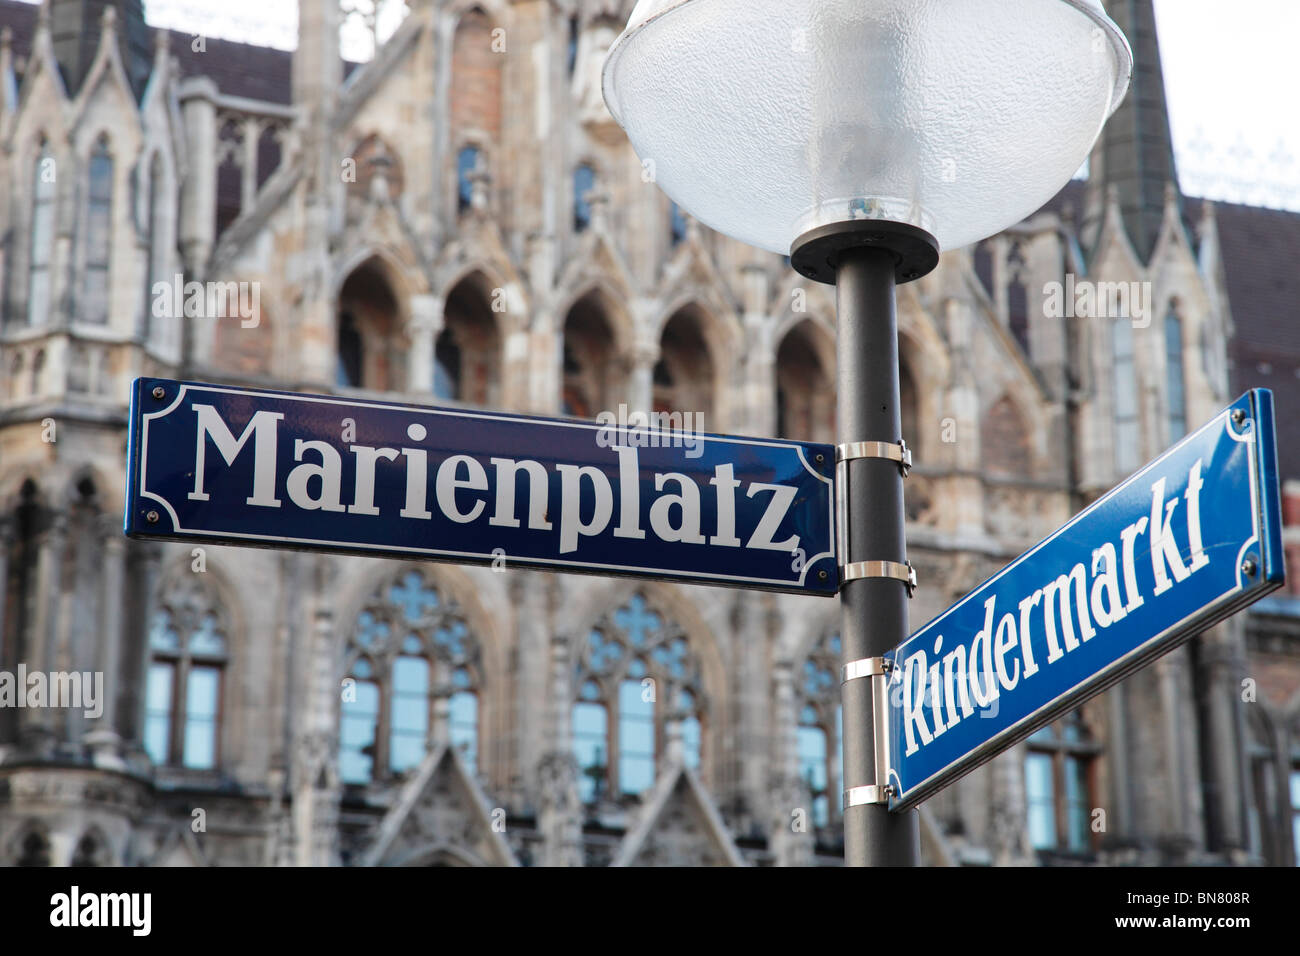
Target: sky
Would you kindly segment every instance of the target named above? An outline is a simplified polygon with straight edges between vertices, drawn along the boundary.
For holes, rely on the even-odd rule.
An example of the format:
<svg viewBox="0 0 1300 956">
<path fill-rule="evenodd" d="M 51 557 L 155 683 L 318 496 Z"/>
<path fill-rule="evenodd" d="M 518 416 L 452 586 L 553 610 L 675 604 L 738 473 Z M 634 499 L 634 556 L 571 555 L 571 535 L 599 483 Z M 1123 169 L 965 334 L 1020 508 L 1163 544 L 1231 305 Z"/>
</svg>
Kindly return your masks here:
<svg viewBox="0 0 1300 956">
<path fill-rule="evenodd" d="M 1300 0 L 1154 0 L 1177 163 L 1184 192 L 1191 195 L 1300 210 L 1300 105 L 1294 101 L 1300 90 L 1300 53 L 1294 47 L 1300 36 Z M 297 0 L 146 0 L 146 17 L 152 25 L 286 49 L 296 46 Z M 344 53 L 354 59 L 366 58 L 365 30 L 344 31 Z M 367 7 L 376 0 L 351 0 L 355 6 Z M 377 0 L 393 9 L 402 0 Z"/>
</svg>

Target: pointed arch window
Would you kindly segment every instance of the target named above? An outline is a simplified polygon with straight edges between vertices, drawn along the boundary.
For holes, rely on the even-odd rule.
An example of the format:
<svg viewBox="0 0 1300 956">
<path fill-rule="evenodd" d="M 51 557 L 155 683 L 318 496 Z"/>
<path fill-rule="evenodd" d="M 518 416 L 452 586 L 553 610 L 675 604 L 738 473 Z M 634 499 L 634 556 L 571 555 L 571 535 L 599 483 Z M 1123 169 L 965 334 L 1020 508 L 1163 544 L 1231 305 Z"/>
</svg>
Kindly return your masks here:
<svg viewBox="0 0 1300 956">
<path fill-rule="evenodd" d="M 1186 434 L 1187 423 L 1183 350 L 1183 328 L 1181 319 L 1172 307 L 1165 320 L 1165 338 L 1169 439 L 1171 443 L 1180 439 Z"/>
<path fill-rule="evenodd" d="M 31 221 L 29 254 L 27 320 L 29 326 L 39 326 L 48 322 L 51 303 L 51 260 L 53 247 L 55 202 L 57 189 L 55 160 L 48 142 L 42 142 L 39 154 L 33 168 Z"/>
<path fill-rule="evenodd" d="M 87 195 L 84 285 L 80 316 L 86 322 L 103 325 L 108 321 L 109 301 L 114 162 L 109 150 L 107 139 L 101 137 L 96 143 L 88 164 L 88 186 Z"/>
<path fill-rule="evenodd" d="M 72 867 L 101 867 L 110 864 L 109 851 L 102 837 L 94 832 L 86 832 L 78 842 L 71 860 Z"/>
<path fill-rule="evenodd" d="M 481 649 L 457 603 L 439 590 L 433 580 L 417 570 L 407 570 L 377 588 L 355 621 L 347 652 L 348 683 L 343 696 L 340 732 L 340 775 L 345 783 L 363 784 L 414 769 L 423 760 L 434 740 L 440 737 L 458 748 L 472 771 L 477 767 L 479 748 L 479 705 L 482 686 Z"/>
<path fill-rule="evenodd" d="M 169 587 L 152 620 L 148 638 L 150 659 L 146 685 L 144 748 L 155 764 L 198 769 L 214 769 L 218 765 L 222 691 L 228 660 L 228 628 L 224 613 L 210 590 L 197 583 L 179 588 Z"/>
<path fill-rule="evenodd" d="M 457 204 L 458 212 L 463 213 L 471 209 L 473 198 L 473 183 L 475 174 L 479 171 L 482 160 L 482 152 L 477 146 L 466 146 L 460 149 L 457 158 Z"/>
<path fill-rule="evenodd" d="M 812 818 L 815 827 L 827 827 L 838 818 L 838 806 L 830 797 L 840 791 L 841 767 L 841 711 L 838 676 L 842 650 L 840 634 L 831 633 L 823 636 L 804 661 L 802 671 L 796 676 L 799 707 L 796 740 L 799 775 L 809 790 L 812 802 Z"/>
<path fill-rule="evenodd" d="M 574 754 L 580 770 L 579 791 L 584 804 L 612 796 L 616 798 L 640 795 L 653 786 L 658 757 L 666 743 L 670 724 L 675 721 L 681 737 L 684 764 L 692 769 L 701 767 L 707 710 L 699 665 L 683 629 L 651 605 L 638 593 L 622 606 L 602 618 L 582 642 L 575 664 L 577 695 L 572 711 Z"/>
<path fill-rule="evenodd" d="M 450 330 L 444 329 L 438 336 L 435 346 L 434 377 L 434 396 L 440 399 L 454 401 L 460 397 L 461 389 L 461 352 L 454 335 Z"/>
<path fill-rule="evenodd" d="M 1129 318 L 1122 316 L 1111 323 L 1115 454 L 1115 464 L 1117 472 L 1126 475 L 1137 469 L 1139 462 L 1139 443 L 1138 388 L 1132 323 Z"/>
<path fill-rule="evenodd" d="M 590 226 L 592 213 L 590 195 L 595 187 L 596 176 L 594 168 L 588 164 L 581 164 L 575 170 L 573 176 L 573 226 L 575 232 L 582 232 Z"/>
<path fill-rule="evenodd" d="M 363 378 L 364 360 L 364 343 L 352 310 L 343 310 L 339 315 L 337 354 L 336 384 L 343 387 L 361 387 Z"/>
<path fill-rule="evenodd" d="M 562 351 L 562 377 L 561 410 L 564 415 L 575 417 L 594 417 L 602 409 L 612 408 L 616 403 L 615 347 L 608 299 L 601 293 L 594 291 L 586 294 L 570 308 L 565 318 Z"/>
<path fill-rule="evenodd" d="M 825 349 L 819 348 L 818 334 L 812 321 L 806 319 L 785 335 L 777 349 L 776 374 L 777 396 L 777 436 L 808 441 L 829 442 L 834 441 L 835 421 L 835 390 L 833 380 L 833 367 L 828 370 Z"/>
<path fill-rule="evenodd" d="M 51 865 L 51 851 L 50 842 L 45 833 L 37 830 L 31 830 L 21 841 L 19 855 L 15 865 L 21 867 L 47 867 Z"/>
</svg>

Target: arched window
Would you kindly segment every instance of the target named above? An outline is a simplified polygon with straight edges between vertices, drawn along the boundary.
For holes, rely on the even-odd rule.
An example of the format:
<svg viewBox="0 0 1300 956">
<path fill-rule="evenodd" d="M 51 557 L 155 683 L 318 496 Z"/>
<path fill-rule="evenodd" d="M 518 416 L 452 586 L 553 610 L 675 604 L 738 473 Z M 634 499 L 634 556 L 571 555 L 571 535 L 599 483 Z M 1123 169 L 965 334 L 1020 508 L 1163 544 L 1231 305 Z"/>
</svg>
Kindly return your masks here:
<svg viewBox="0 0 1300 956">
<path fill-rule="evenodd" d="M 685 764 L 695 769 L 700 766 L 703 749 L 705 703 L 699 666 L 683 630 L 637 594 L 621 607 L 601 619 L 578 647 L 576 669 L 578 690 L 572 713 L 574 752 L 580 770 L 579 793 L 586 804 L 603 798 L 639 795 L 654 785 L 657 757 L 666 742 L 669 722 L 676 722 L 681 734 Z"/>
<path fill-rule="evenodd" d="M 603 409 L 610 409 L 613 405 L 613 337 L 602 296 L 595 291 L 580 298 L 570 309 L 565 319 L 563 346 L 563 376 L 561 406 L 563 415 L 588 418 L 594 417 Z"/>
<path fill-rule="evenodd" d="M 362 383 L 362 370 L 364 366 L 364 345 L 353 314 L 349 309 L 339 313 L 336 381 L 337 385 L 345 387 L 360 387 Z"/>
<path fill-rule="evenodd" d="M 1165 320 L 1165 338 L 1169 439 L 1171 443 L 1180 439 L 1185 435 L 1187 430 L 1183 348 L 1183 330 L 1181 320 L 1172 307 Z"/>
<path fill-rule="evenodd" d="M 660 340 L 660 359 L 654 371 L 653 410 L 664 412 L 687 412 L 704 413 L 710 420 L 713 414 L 714 366 L 712 352 L 703 332 L 705 317 L 697 306 L 686 306 L 675 313 L 665 325 Z"/>
<path fill-rule="evenodd" d="M 831 796 L 840 792 L 842 775 L 840 683 L 838 677 L 841 664 L 841 640 L 839 634 L 828 634 L 820 640 L 803 663 L 803 669 L 796 677 L 799 706 L 796 736 L 799 774 L 809 789 L 812 801 L 812 817 L 815 827 L 826 827 L 838 818 L 839 806 Z"/>
<path fill-rule="evenodd" d="M 483 686 L 480 648 L 456 602 L 439 591 L 432 579 L 420 571 L 406 570 L 377 588 L 357 618 L 347 649 L 347 671 L 350 681 L 343 694 L 340 736 L 340 775 L 346 783 L 361 784 L 408 771 L 421 763 L 435 739 L 445 739 L 459 749 L 471 769 L 477 768 L 478 753 L 479 697 Z"/>
<path fill-rule="evenodd" d="M 572 77 L 576 67 L 579 37 L 579 16 L 571 15 L 568 21 L 568 39 L 566 55 L 566 64 L 568 75 Z"/>
<path fill-rule="evenodd" d="M 50 842 L 45 833 L 38 830 L 31 830 L 20 842 L 19 855 L 15 865 L 23 867 L 47 867 L 51 865 L 50 854 Z"/>
<path fill-rule="evenodd" d="M 1121 316 L 1111 323 L 1115 458 L 1116 471 L 1126 476 L 1139 466 L 1139 445 L 1138 388 L 1132 322 L 1128 317 Z"/>
<path fill-rule="evenodd" d="M 461 353 L 452 330 L 444 329 L 439 335 L 435 344 L 434 371 L 434 396 L 446 400 L 457 400 L 461 392 Z"/>
<path fill-rule="evenodd" d="M 779 437 L 808 441 L 833 442 L 835 428 L 835 391 L 827 361 L 827 350 L 818 346 L 823 343 L 815 325 L 806 319 L 785 335 L 778 348 L 776 367 L 777 391 L 777 433 Z"/>
<path fill-rule="evenodd" d="M 476 146 L 465 146 L 459 151 L 457 159 L 457 204 L 458 212 L 463 213 L 471 208 L 473 195 L 473 176 L 479 170 L 482 159 L 481 151 Z"/>
<path fill-rule="evenodd" d="M 81 318 L 90 323 L 105 324 L 108 318 L 110 263 L 112 243 L 112 211 L 114 166 L 106 138 L 99 138 L 89 160 L 88 171 L 84 290 L 80 311 Z"/>
<path fill-rule="evenodd" d="M 49 144 L 43 141 L 33 171 L 28 293 L 28 326 L 41 326 L 49 320 L 51 303 L 51 260 L 53 245 L 56 190 L 56 165 Z"/>
<path fill-rule="evenodd" d="M 448 293 L 444 309 L 444 327 L 435 344 L 434 392 L 439 398 L 486 406 L 495 405 L 499 401 L 501 345 L 497 320 L 491 304 L 491 284 L 485 276 L 478 272 L 464 278 Z"/>
<path fill-rule="evenodd" d="M 595 169 L 588 164 L 581 164 L 575 170 L 573 176 L 573 227 L 575 232 L 582 232 L 590 226 L 592 212 L 590 200 L 590 195 L 595 187 Z"/>
<path fill-rule="evenodd" d="M 86 832 L 78 842 L 70 862 L 72 867 L 102 867 L 110 864 L 109 853 L 102 836 L 94 832 Z"/>
<path fill-rule="evenodd" d="M 161 591 L 160 605 L 152 621 L 149 633 L 150 662 L 147 678 L 144 747 L 155 765 L 181 766 L 194 769 L 215 769 L 219 760 L 219 733 L 224 676 L 228 662 L 228 630 L 223 610 L 211 592 L 200 583 L 186 581 L 182 585 L 173 584 Z"/>
<path fill-rule="evenodd" d="M 385 262 L 377 257 L 370 257 L 350 273 L 340 289 L 337 306 L 338 310 L 336 381 L 340 386 L 399 391 L 405 379 L 406 359 L 398 333 L 401 323 L 399 302 L 390 279 L 391 273 Z"/>
</svg>

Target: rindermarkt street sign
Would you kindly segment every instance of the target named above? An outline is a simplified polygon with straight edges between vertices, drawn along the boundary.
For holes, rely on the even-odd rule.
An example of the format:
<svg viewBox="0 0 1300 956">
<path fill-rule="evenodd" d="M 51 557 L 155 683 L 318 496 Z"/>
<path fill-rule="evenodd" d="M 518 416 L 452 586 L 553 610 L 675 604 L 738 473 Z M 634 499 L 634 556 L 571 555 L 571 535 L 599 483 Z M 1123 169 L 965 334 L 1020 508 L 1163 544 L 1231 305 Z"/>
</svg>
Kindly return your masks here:
<svg viewBox="0 0 1300 956">
<path fill-rule="evenodd" d="M 132 536 L 376 555 L 650 577 L 831 596 L 839 586 L 834 537 L 834 446 L 589 423 L 145 378 L 134 383 L 130 416 L 129 481 L 124 530 Z"/>
<path fill-rule="evenodd" d="M 1284 574 L 1272 397 L 1268 390 L 1253 390 L 1089 507 L 888 654 L 888 757 L 891 809 L 906 809 L 1184 640 L 1281 586 Z"/>
</svg>

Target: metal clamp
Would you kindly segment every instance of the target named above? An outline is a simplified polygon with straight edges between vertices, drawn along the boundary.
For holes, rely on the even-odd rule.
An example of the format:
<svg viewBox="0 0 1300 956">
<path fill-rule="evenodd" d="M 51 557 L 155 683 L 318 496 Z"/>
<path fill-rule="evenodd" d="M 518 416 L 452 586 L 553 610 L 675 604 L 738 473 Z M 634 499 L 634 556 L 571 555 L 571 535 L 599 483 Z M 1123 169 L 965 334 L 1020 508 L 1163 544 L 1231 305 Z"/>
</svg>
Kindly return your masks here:
<svg viewBox="0 0 1300 956">
<path fill-rule="evenodd" d="M 895 443 L 864 441 L 836 445 L 836 464 L 852 460 L 870 458 L 890 460 L 899 463 L 903 476 L 907 476 L 913 463 L 911 451 L 907 446 L 905 440 L 901 439 Z"/>
<path fill-rule="evenodd" d="M 889 744 L 888 730 L 890 717 L 888 698 L 889 677 L 894 663 L 886 657 L 871 657 L 848 662 L 842 667 L 842 680 L 845 684 L 852 679 L 871 678 L 873 722 L 873 767 L 877 784 L 846 788 L 843 794 L 844 808 L 873 804 L 887 804 L 895 789 L 887 783 L 890 775 Z"/>
<path fill-rule="evenodd" d="M 844 565 L 841 571 L 841 583 L 864 578 L 883 578 L 901 580 L 907 588 L 909 598 L 912 597 L 917 586 L 917 578 L 915 570 L 910 561 L 903 563 L 888 561 L 861 561 Z"/>
<path fill-rule="evenodd" d="M 851 788 L 843 792 L 843 807 L 847 809 L 854 806 L 887 804 L 893 791 L 892 785 L 879 786 L 875 785 L 868 785 Z"/>
<path fill-rule="evenodd" d="M 846 683 L 851 680 L 869 677 L 888 675 L 892 668 L 892 661 L 883 657 L 871 657 L 850 662 L 842 667 L 842 683 Z"/>
</svg>

